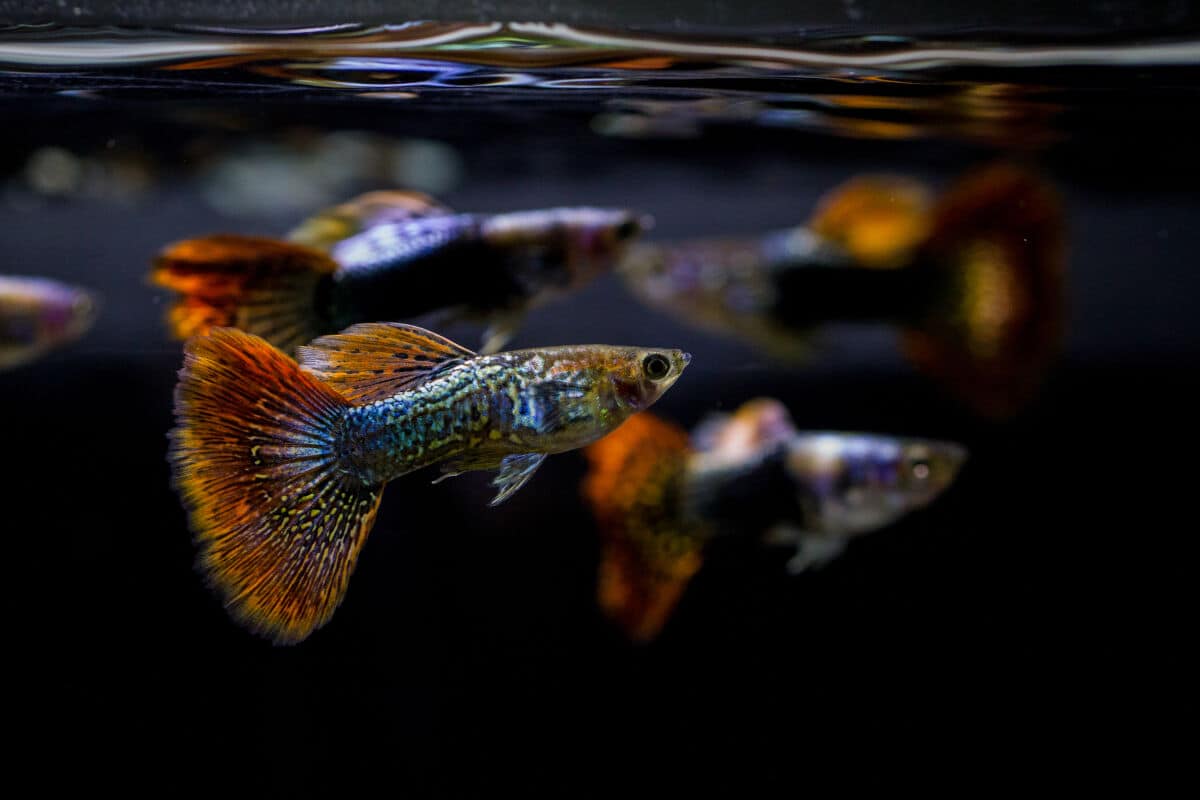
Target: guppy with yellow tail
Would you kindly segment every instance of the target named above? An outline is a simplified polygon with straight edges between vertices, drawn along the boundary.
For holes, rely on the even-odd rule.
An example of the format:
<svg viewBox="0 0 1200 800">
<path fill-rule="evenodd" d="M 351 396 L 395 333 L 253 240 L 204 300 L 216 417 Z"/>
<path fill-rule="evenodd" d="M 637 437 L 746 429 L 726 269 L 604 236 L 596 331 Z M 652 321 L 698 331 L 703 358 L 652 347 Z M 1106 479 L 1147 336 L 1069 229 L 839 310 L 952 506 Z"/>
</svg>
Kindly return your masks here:
<svg viewBox="0 0 1200 800">
<path fill-rule="evenodd" d="M 543 348 L 480 356 L 434 333 L 410 325 L 371 322 L 317 340 L 298 350 L 298 363 L 258 337 L 225 327 L 189 341 L 176 392 L 176 419 L 169 459 L 200 548 L 200 565 L 236 620 L 279 644 L 299 642 L 329 620 L 341 600 L 388 481 L 429 465 L 442 464 L 442 478 L 472 470 L 497 469 L 495 505 L 524 485 L 547 456 L 591 444 L 658 399 L 679 377 L 691 357 L 677 350 L 585 345 Z"/>
</svg>

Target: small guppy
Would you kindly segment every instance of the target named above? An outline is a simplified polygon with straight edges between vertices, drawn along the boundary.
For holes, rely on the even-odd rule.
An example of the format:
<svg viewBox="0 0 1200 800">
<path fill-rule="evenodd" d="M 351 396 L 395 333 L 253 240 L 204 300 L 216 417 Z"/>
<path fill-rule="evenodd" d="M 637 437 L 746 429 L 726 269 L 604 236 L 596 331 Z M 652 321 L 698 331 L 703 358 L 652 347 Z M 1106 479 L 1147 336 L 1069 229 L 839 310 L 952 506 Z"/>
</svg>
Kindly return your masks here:
<svg viewBox="0 0 1200 800">
<path fill-rule="evenodd" d="M 252 630 L 279 643 L 299 642 L 329 620 L 342 598 L 387 482 L 428 465 L 441 464 L 442 478 L 468 471 L 497 469 L 495 505 L 507 499 L 530 479 L 547 455 L 586 446 L 656 401 L 680 376 L 691 356 L 678 350 L 588 345 L 540 348 L 480 356 L 430 331 L 397 323 L 361 324 L 298 349 L 298 363 L 259 337 L 226 327 L 188 341 L 177 387 L 169 460 L 200 549 L 199 564 L 233 616 Z"/>
<path fill-rule="evenodd" d="M 756 536 L 771 544 L 797 548 L 788 570 L 798 572 L 824 564 L 841 552 L 850 538 L 886 527 L 932 501 L 952 483 L 967 454 L 963 447 L 949 442 L 844 432 L 806 432 L 796 430 L 785 408 L 775 400 L 760 399 L 744 404 L 735 414 L 710 416 L 689 437 L 681 429 L 645 413 L 586 450 L 591 467 L 583 485 L 603 538 L 598 593 L 601 609 L 637 641 L 648 641 L 659 634 L 693 575 L 700 569 L 708 543 L 721 536 Z"/>
<path fill-rule="evenodd" d="M 423 194 L 397 191 L 369 193 L 313 216 L 290 233 L 287 241 L 239 235 L 218 235 L 172 243 L 156 259 L 149 280 L 183 295 L 167 312 L 168 327 L 181 340 L 219 326 L 232 326 L 258 335 L 289 353 L 314 338 L 362 322 L 409 318 L 436 312 L 447 322 L 458 319 L 487 322 L 483 352 L 496 352 L 512 337 L 527 311 L 572 291 L 612 268 L 628 246 L 652 220 L 627 210 L 583 207 L 544 209 L 495 214 L 454 213 Z"/>
<path fill-rule="evenodd" d="M 898 329 L 907 358 L 979 413 L 999 418 L 1015 412 L 1033 395 L 1058 349 L 1062 334 L 1065 257 L 1063 211 L 1057 193 L 1034 173 L 1008 164 L 997 164 L 967 174 L 936 198 L 919 182 L 895 176 L 861 176 L 828 193 L 807 225 L 753 237 L 701 240 L 635 247 L 617 269 L 627 286 L 643 301 L 694 324 L 748 340 L 775 357 L 790 360 L 809 355 L 817 326 L 830 322 L 882 323 Z"/>
<path fill-rule="evenodd" d="M 12 368 L 32 361 L 54 348 L 75 340 L 88 330 L 94 321 L 98 305 L 95 295 L 86 290 L 44 278 L 0 276 L 0 369 Z"/>
</svg>

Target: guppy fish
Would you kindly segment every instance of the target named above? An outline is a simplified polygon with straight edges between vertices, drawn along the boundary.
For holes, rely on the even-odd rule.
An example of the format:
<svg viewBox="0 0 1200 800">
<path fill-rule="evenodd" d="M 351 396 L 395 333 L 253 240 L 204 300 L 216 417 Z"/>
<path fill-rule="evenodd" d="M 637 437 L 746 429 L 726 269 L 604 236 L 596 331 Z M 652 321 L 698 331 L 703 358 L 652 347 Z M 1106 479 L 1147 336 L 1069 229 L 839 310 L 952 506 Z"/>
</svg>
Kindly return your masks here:
<svg viewBox="0 0 1200 800">
<path fill-rule="evenodd" d="M 778 520 L 767 529 L 765 537 L 770 543 L 794 546 L 797 552 L 787 564 L 792 574 L 825 564 L 841 553 L 850 539 L 891 525 L 907 514 L 928 505 L 952 484 L 967 456 L 965 448 L 952 442 L 864 433 L 824 431 L 796 431 L 783 441 L 770 439 L 756 453 L 748 452 L 739 460 L 718 448 L 704 452 L 691 462 L 691 513 L 728 526 L 749 485 L 776 486 L 781 475 L 793 488 L 794 494 L 774 504 Z M 745 424 L 745 418 L 757 415 L 777 417 L 784 408 L 770 400 L 745 405 L 727 424 L 733 426 Z M 773 513 L 760 508 L 758 515 Z"/>
<path fill-rule="evenodd" d="M 708 543 L 721 536 L 753 536 L 798 549 L 788 566 L 793 573 L 818 566 L 838 555 L 850 538 L 885 527 L 932 501 L 952 483 L 967 453 L 954 443 L 866 434 L 797 431 L 783 406 L 772 399 L 747 402 L 735 414 L 710 417 L 690 437 L 677 427 L 644 413 L 585 451 L 591 466 L 583 490 L 595 514 L 603 543 L 597 596 L 602 610 L 635 640 L 647 641 L 658 635 L 703 560 Z"/>
<path fill-rule="evenodd" d="M 857 177 L 826 196 L 807 225 L 754 237 L 704 240 L 635 247 L 618 268 L 623 280 L 638 298 L 694 324 L 749 340 L 775 357 L 791 360 L 809 354 L 815 330 L 826 322 L 884 323 L 898 329 L 907 358 L 982 415 L 1001 417 L 1014 413 L 1033 395 L 1058 348 L 1062 336 L 1064 265 L 1063 213 L 1056 193 L 1037 176 L 1011 165 L 995 165 L 966 175 L 937 199 L 919 182 L 892 176 Z"/>
<path fill-rule="evenodd" d="M 8 369 L 34 360 L 54 348 L 79 338 L 93 323 L 98 305 L 95 296 L 83 289 L 42 278 L 0 276 L 0 369 Z"/>
<path fill-rule="evenodd" d="M 328 621 L 340 602 L 388 481 L 429 465 L 441 464 L 442 478 L 471 470 L 497 469 L 495 505 L 523 487 L 547 456 L 590 444 L 657 400 L 678 378 L 691 357 L 677 350 L 585 345 L 532 349 L 480 356 L 428 330 L 396 323 L 371 323 L 318 339 L 298 350 L 298 363 L 259 337 L 226 327 L 188 341 L 175 399 L 176 428 L 171 433 L 170 463 L 200 549 L 199 563 L 232 615 L 250 629 L 279 643 L 297 643 Z"/>
<path fill-rule="evenodd" d="M 325 211 L 302 223 L 286 241 L 224 234 L 170 244 L 156 259 L 150 281 L 183 295 L 167 314 L 168 327 L 181 340 L 219 326 L 233 326 L 261 336 L 289 353 L 314 338 L 360 322 L 413 317 L 431 312 L 488 323 L 483 352 L 497 352 L 516 330 L 527 311 L 578 288 L 610 268 L 651 220 L 623 209 L 559 208 L 495 214 L 453 213 L 426 196 L 407 192 L 374 192 Z"/>
</svg>

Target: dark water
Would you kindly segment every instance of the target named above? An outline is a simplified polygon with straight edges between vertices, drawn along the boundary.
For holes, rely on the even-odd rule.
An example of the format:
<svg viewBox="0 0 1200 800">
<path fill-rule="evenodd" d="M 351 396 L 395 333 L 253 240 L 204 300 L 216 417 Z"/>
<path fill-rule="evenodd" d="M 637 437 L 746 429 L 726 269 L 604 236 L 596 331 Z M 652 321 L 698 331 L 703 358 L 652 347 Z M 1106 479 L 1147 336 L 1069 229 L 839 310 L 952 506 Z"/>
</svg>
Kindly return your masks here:
<svg viewBox="0 0 1200 800">
<path fill-rule="evenodd" d="M 162 793 L 196 781 L 298 795 L 374 787 L 390 794 L 489 792 L 502 785 L 582 790 L 774 782 L 796 792 L 837 753 L 872 783 L 889 787 L 894 756 L 910 774 L 983 761 L 971 788 L 1045 764 L 1068 768 L 1122 749 L 1133 728 L 1152 741 L 1180 699 L 1189 561 L 1179 556 L 1187 519 L 1174 518 L 1196 404 L 1198 211 L 1196 41 L 1058 39 L 1032 31 L 1008 41 L 766 36 L 704 40 L 486 24 L 302 35 L 18 29 L 0 35 L 0 220 L 6 273 L 52 276 L 97 289 L 105 311 L 89 337 L 26 368 L 0 374 L 10 574 L 19 575 L 9 606 L 10 695 L 28 707 L 18 736 L 61 766 L 47 784 L 146 786 Z M 982 420 L 909 368 L 887 329 L 836 326 L 809 363 L 784 368 L 748 345 L 688 327 L 637 304 L 613 277 L 533 314 L 512 347 L 595 340 L 683 346 L 696 361 L 656 409 L 685 426 L 759 395 L 783 399 L 800 426 L 934 436 L 966 442 L 973 456 L 957 484 L 932 507 L 862 541 L 822 572 L 791 578 L 777 553 L 730 545 L 713 554 L 657 643 L 632 647 L 595 610 L 595 525 L 579 497 L 583 458 L 557 455 L 508 505 L 492 510 L 481 474 L 430 486 L 418 475 L 392 485 L 345 602 L 331 624 L 298 648 L 273 648 L 234 626 L 192 568 L 193 550 L 164 456 L 179 349 L 163 335 L 164 296 L 144 283 L 148 261 L 166 242 L 216 231 L 280 234 L 311 211 L 365 190 L 403 184 L 432 191 L 454 209 L 493 211 L 571 204 L 633 206 L 657 217 L 651 240 L 760 232 L 802 222 L 825 191 L 854 174 L 891 171 L 945 186 L 968 167 L 1015 158 L 1057 185 L 1069 217 L 1067 332 L 1061 355 L 1035 400 L 1008 421 Z M 149 763 L 178 770 L 169 782 L 147 779 Z"/>
</svg>

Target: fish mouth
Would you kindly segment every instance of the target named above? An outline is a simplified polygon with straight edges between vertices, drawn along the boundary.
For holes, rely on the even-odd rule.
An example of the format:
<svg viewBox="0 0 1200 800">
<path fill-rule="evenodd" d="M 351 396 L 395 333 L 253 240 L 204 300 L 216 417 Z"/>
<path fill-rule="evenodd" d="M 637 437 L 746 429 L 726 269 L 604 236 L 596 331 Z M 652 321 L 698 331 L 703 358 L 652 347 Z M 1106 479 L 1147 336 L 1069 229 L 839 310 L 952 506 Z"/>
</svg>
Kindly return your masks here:
<svg viewBox="0 0 1200 800">
<path fill-rule="evenodd" d="M 966 447 L 958 444 L 948 444 L 946 451 L 946 457 L 951 466 L 949 482 L 954 482 L 969 459 L 969 452 Z"/>
</svg>

